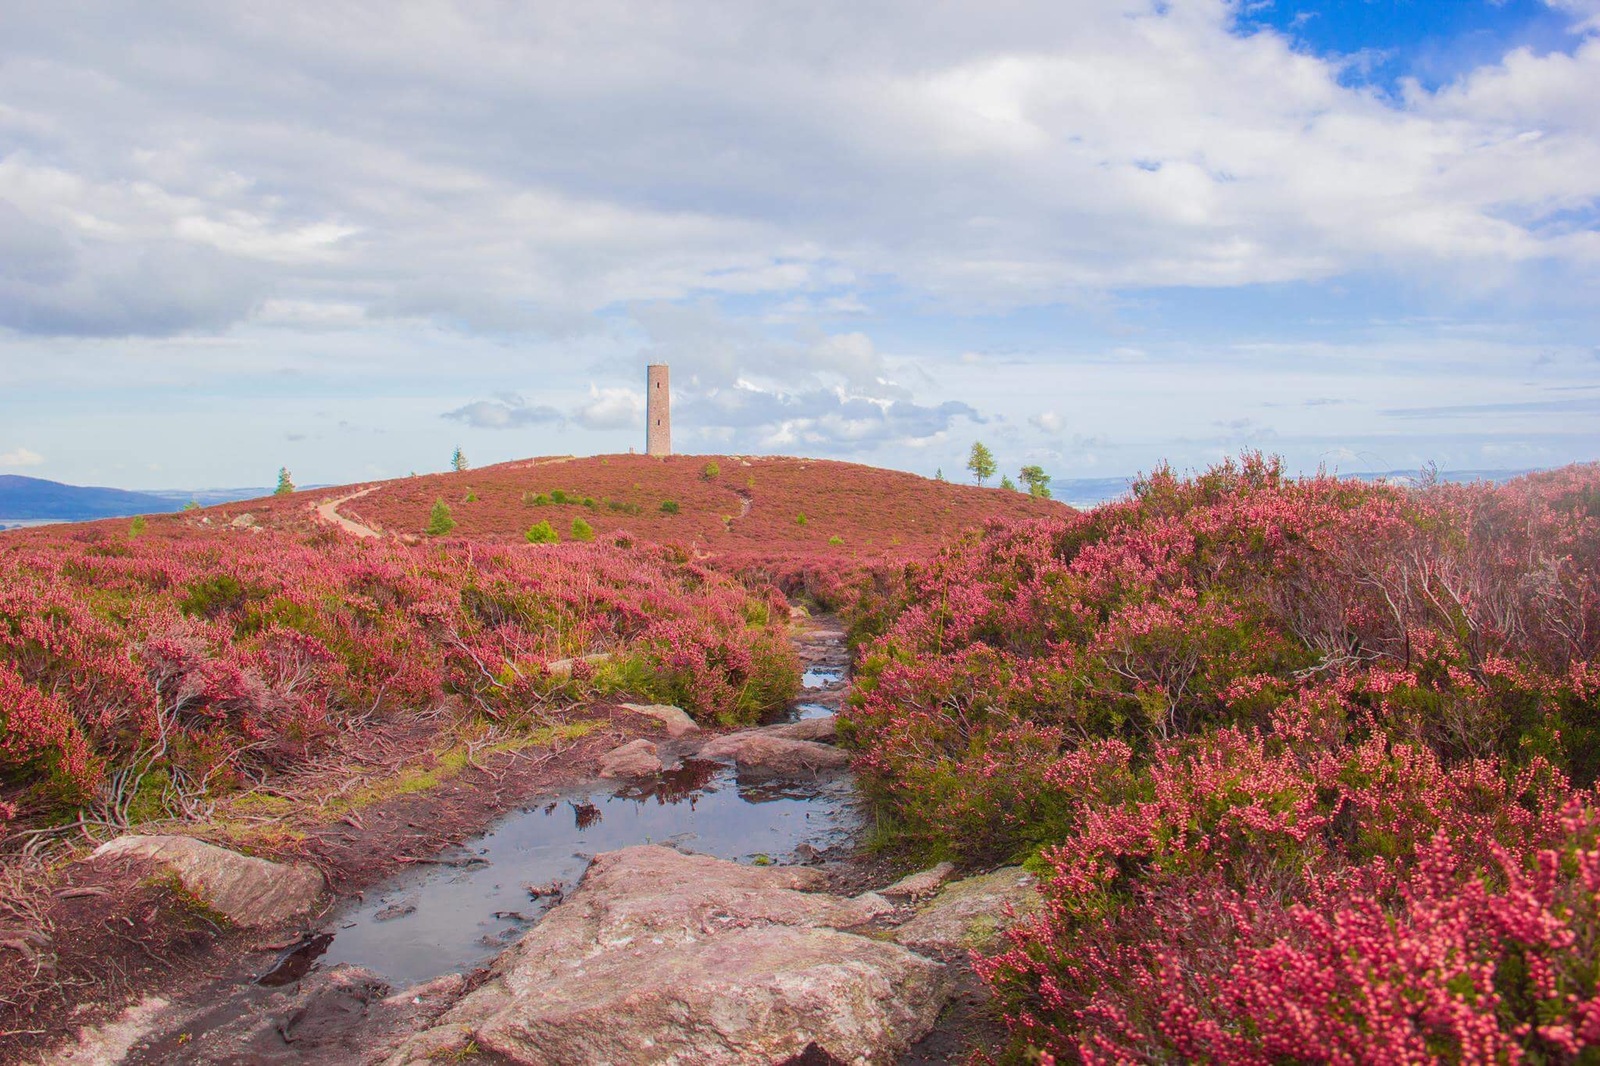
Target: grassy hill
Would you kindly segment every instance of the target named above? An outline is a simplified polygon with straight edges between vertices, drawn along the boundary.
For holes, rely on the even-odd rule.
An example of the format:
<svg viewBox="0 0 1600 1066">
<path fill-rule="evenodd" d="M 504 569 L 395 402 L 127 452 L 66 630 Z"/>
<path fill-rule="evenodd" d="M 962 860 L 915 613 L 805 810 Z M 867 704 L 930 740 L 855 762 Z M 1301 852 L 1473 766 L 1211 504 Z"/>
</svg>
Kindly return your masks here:
<svg viewBox="0 0 1600 1066">
<path fill-rule="evenodd" d="M 916 554 L 938 547 L 962 531 L 996 517 L 1037 517 L 1061 513 L 1063 505 L 1005 490 L 941 482 L 907 473 L 842 462 L 782 457 L 612 455 L 595 457 L 530 459 L 461 472 L 442 473 L 246 502 L 184 518 L 229 519 L 247 511 L 259 524 L 300 526 L 313 521 L 315 505 L 364 491 L 338 508 L 341 515 L 400 538 L 423 535 L 435 502 L 443 499 L 457 525 L 451 536 L 498 543 L 521 542 L 530 526 L 547 520 L 563 541 L 573 539 L 573 519 L 582 519 L 600 538 L 619 531 L 661 543 L 678 543 L 711 555 Z"/>
</svg>

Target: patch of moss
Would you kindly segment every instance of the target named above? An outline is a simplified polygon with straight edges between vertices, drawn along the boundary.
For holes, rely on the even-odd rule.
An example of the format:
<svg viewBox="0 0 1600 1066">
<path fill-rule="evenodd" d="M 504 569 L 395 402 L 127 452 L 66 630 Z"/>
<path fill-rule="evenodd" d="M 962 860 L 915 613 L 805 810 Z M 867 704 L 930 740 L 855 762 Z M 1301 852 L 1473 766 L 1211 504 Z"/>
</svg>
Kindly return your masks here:
<svg viewBox="0 0 1600 1066">
<path fill-rule="evenodd" d="M 142 886 L 153 888 L 164 895 L 168 904 L 191 925 L 206 924 L 218 929 L 226 929 L 232 925 L 231 919 L 213 908 L 186 887 L 176 872 L 162 871 L 151 875 L 140 882 Z"/>
<path fill-rule="evenodd" d="M 335 817 L 399 796 L 429 791 L 457 775 L 470 764 L 467 745 L 462 744 L 431 754 L 426 765 L 419 764 L 406 767 L 390 778 L 370 784 L 332 802 L 325 810 Z M 549 745 L 558 742 L 578 739 L 600 727 L 603 723 L 590 720 L 580 720 L 575 722 L 539 727 L 478 749 L 476 757 Z"/>
<path fill-rule="evenodd" d="M 291 799 L 280 795 L 254 792 L 239 796 L 230 803 L 230 809 L 233 813 L 266 816 L 281 816 L 290 813 L 295 805 Z"/>
</svg>

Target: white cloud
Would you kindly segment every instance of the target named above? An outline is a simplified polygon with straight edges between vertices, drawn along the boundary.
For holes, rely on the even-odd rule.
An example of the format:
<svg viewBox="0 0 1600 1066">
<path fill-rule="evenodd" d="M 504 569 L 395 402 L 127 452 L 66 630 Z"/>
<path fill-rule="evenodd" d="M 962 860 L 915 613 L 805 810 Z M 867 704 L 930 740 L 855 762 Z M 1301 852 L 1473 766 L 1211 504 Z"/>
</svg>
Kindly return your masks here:
<svg viewBox="0 0 1600 1066">
<path fill-rule="evenodd" d="M 507 395 L 495 401 L 476 401 L 445 413 L 442 417 L 462 422 L 474 428 L 489 429 L 519 429 L 531 426 L 560 423 L 563 419 L 561 412 L 547 405 L 530 405 L 519 396 Z"/>
<path fill-rule="evenodd" d="M 38 466 L 43 464 L 45 460 L 43 456 L 25 447 L 18 447 L 8 452 L 0 453 L 0 467 L 7 468 L 17 468 Z"/>
<path fill-rule="evenodd" d="M 591 384 L 589 399 L 578 406 L 573 414 L 574 420 L 586 428 L 595 430 L 643 428 L 645 419 L 645 402 L 640 389 L 616 388 L 599 389 Z"/>
<path fill-rule="evenodd" d="M 381 5 L 115 4 L 8 7 L 0 103 L 0 388 L 100 390 L 107 409 L 126 405 L 129 385 L 161 393 L 123 438 L 154 440 L 161 409 L 203 394 L 236 411 L 370 405 L 361 422 L 418 438 L 413 454 L 352 457 L 406 469 L 440 453 L 439 396 L 459 397 L 446 418 L 473 427 L 529 430 L 492 439 L 532 451 L 572 424 L 618 436 L 637 423 L 642 362 L 671 362 L 681 401 L 706 441 L 929 456 L 968 419 L 989 419 L 988 435 L 1112 431 L 1119 443 L 1092 452 L 1119 469 L 1182 438 L 1200 440 L 1269 403 L 1348 395 L 1353 402 L 1258 428 L 1319 435 L 1313 455 L 1341 445 L 1352 420 L 1370 440 L 1425 419 L 1377 419 L 1379 408 L 1489 404 L 1545 372 L 1526 349 L 1595 336 L 1591 294 L 1600 278 L 1600 25 L 1596 0 L 1552 0 L 1576 27 L 1561 49 L 1515 49 L 1435 90 L 1412 84 L 1393 97 L 1350 83 L 1348 61 L 1314 56 L 1273 31 L 1238 34 L 1233 0 L 1100 0 L 935 6 L 909 1 L 787 9 L 696 0 L 605 0 L 575 8 L 417 0 L 398 15 Z M 63 462 L 89 422 L 27 422 L 20 411 L 11 431 Z M 1466 317 L 1481 316 L 1540 340 L 1479 343 L 1409 319 Z M 291 413 L 247 466 L 275 471 L 286 432 L 312 428 Z M 1325 363 L 1348 374 L 1280 388 L 1283 373 Z M 538 382 L 538 403 L 496 393 Z M 1570 410 L 1556 429 L 1589 432 Z"/>
<path fill-rule="evenodd" d="M 266 20 L 248 6 L 145 5 L 84 23 L 67 8 L 11 12 L 0 84 L 0 196 L 43 229 L 55 271 L 6 296 L 33 311 L 7 316 L 12 328 L 42 333 L 220 329 L 263 308 L 319 302 L 422 315 L 468 331 L 540 329 L 625 302 L 768 293 L 797 311 L 854 312 L 871 278 L 947 301 L 1004 308 L 1063 301 L 1082 291 L 1151 286 L 1221 286 L 1328 277 L 1384 262 L 1416 281 L 1549 259 L 1590 271 L 1600 260 L 1595 232 L 1552 231 L 1543 220 L 1600 196 L 1600 35 L 1566 53 L 1520 50 L 1433 93 L 1413 85 L 1398 104 L 1341 83 L 1342 63 L 1304 54 L 1275 32 L 1233 33 L 1234 5 L 1217 0 L 1117 0 L 990 10 L 900 3 L 789 13 L 684 0 L 669 6 L 615 0 L 570 17 L 547 7 L 468 8 L 431 0 L 396 18 L 377 8 L 306 9 Z M 150 274 L 157 315 L 137 315 L 117 279 L 130 270 Z M 200 277 L 229 279 L 196 305 L 177 296 Z M 1561 0 L 1576 21 L 1594 16 L 1588 0 Z"/>
</svg>

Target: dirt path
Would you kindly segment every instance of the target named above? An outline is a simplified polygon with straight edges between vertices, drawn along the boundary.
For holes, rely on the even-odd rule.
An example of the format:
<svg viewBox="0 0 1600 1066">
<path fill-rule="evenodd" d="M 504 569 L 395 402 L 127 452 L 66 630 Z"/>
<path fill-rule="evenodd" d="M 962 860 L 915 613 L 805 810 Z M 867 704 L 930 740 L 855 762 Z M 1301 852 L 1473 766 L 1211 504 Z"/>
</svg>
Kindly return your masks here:
<svg viewBox="0 0 1600 1066">
<path fill-rule="evenodd" d="M 383 537 L 383 533 L 346 517 L 338 512 L 339 506 L 374 492 L 380 486 L 372 486 L 351 494 L 323 503 L 316 508 L 316 513 L 319 519 L 336 526 L 359 538 L 367 539 Z"/>
</svg>

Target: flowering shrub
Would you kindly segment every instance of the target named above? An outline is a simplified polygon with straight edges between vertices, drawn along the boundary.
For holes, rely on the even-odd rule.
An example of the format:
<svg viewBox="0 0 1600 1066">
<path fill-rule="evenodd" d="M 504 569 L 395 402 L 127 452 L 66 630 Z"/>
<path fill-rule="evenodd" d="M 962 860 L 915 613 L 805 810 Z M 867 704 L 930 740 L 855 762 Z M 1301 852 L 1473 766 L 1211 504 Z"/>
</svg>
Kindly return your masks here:
<svg viewBox="0 0 1600 1066">
<path fill-rule="evenodd" d="M 1596 780 L 1600 770 L 1600 468 L 1578 467 L 1493 485 L 1401 487 L 1285 477 L 1274 461 L 1251 455 L 1185 481 L 1164 470 L 1141 480 L 1128 500 L 1057 519 L 992 523 L 981 540 L 953 546 L 880 605 L 845 726 L 863 780 L 911 850 L 977 859 L 1033 858 L 1047 877 L 1045 916 L 1016 932 L 1011 950 L 981 967 L 1001 995 L 1020 1048 L 1091 1061 L 1279 1061 L 1308 1054 L 1333 1060 L 1565 1061 L 1600 1036 L 1594 984 L 1600 968 Z"/>
<path fill-rule="evenodd" d="M 1600 948 L 1600 807 L 1540 760 L 1510 775 L 1495 760 L 1446 769 L 1429 751 L 1380 741 L 1311 756 L 1233 729 L 1158 747 L 1151 762 L 1137 767 L 1119 740 L 1087 744 L 1049 771 L 1053 784 L 1076 786 L 1064 844 L 1045 849 L 1047 910 L 1041 919 L 1012 932 L 1012 949 L 978 966 L 1000 993 L 1020 1044 L 1063 1057 L 1100 1061 L 1159 1058 L 1269 1064 L 1316 1049 L 1320 1061 L 1424 1061 L 1559 1061 L 1600 1040 L 1600 1007 L 1595 980 Z"/>
<path fill-rule="evenodd" d="M 296 761 L 342 720 L 427 710 L 449 696 L 470 713 L 511 717 L 566 691 L 547 681 L 549 661 L 605 650 L 632 668 L 611 690 L 671 698 L 697 716 L 722 721 L 747 720 L 786 699 L 798 680 L 798 667 L 770 598 L 659 550 L 602 544 L 531 549 L 450 543 L 413 548 L 391 543 L 223 530 L 196 534 L 168 521 L 134 541 L 97 527 L 12 534 L 0 546 L 0 781 L 33 788 L 35 802 L 89 800 L 107 772 L 133 759 L 175 762 L 211 784 Z"/>
</svg>

